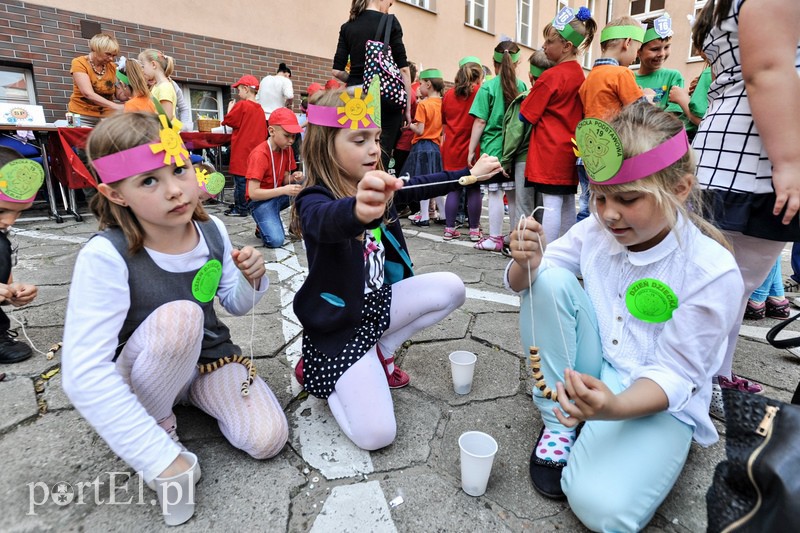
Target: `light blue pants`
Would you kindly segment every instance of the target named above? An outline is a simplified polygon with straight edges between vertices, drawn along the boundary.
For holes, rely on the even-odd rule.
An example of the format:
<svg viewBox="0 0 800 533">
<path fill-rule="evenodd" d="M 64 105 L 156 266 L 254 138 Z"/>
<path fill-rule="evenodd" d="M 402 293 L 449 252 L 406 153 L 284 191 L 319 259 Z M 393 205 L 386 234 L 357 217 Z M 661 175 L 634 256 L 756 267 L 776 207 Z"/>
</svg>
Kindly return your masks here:
<svg viewBox="0 0 800 533">
<path fill-rule="evenodd" d="M 637 531 L 646 526 L 675 483 L 686 461 L 694 430 L 665 411 L 650 416 L 620 421 L 590 421 L 585 424 L 571 452 L 561 483 L 572 510 L 587 527 L 596 531 Z M 577 371 L 599 377 L 615 394 L 624 390 L 619 374 L 603 357 L 596 316 L 591 302 L 574 275 L 565 269 L 551 268 L 539 273 L 531 289 L 522 294 L 520 310 L 520 327 L 523 351 L 527 355 L 529 346 L 536 345 L 542 358 L 542 369 L 547 385 L 555 392 L 557 381 L 563 381 L 563 370 L 569 366 Z M 559 404 L 543 397 L 539 389 L 533 388 L 534 402 L 540 412 L 546 427 L 556 430 L 566 429 L 556 419 L 553 410 Z"/>
<path fill-rule="evenodd" d="M 768 297 L 775 297 L 780 299 L 784 298 L 784 292 L 781 265 L 781 258 L 779 257 L 762 284 L 751 294 L 750 299 L 755 302 L 762 303 L 766 301 Z"/>
</svg>

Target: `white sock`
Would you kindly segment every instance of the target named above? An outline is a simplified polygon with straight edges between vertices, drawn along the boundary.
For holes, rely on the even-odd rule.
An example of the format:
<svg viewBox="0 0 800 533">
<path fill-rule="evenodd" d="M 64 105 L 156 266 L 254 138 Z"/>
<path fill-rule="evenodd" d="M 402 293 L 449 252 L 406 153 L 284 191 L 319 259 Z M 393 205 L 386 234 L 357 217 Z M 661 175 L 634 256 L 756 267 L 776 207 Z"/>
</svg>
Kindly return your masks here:
<svg viewBox="0 0 800 533">
<path fill-rule="evenodd" d="M 551 461 L 556 463 L 561 462 L 566 463 L 573 445 L 576 439 L 576 434 L 575 430 L 550 430 L 545 428 L 541 438 L 537 443 L 535 453 L 538 458 Z"/>
</svg>

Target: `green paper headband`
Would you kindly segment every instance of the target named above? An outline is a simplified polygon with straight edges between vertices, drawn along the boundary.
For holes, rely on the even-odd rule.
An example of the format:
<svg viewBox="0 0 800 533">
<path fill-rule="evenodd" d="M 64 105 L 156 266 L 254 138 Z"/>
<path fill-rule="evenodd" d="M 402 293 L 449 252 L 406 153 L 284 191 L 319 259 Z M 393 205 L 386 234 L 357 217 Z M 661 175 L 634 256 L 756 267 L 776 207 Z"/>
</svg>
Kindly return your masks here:
<svg viewBox="0 0 800 533">
<path fill-rule="evenodd" d="M 646 32 L 642 27 L 638 26 L 626 25 L 628 26 L 618 26 L 606 27 L 601 31 L 600 42 L 605 42 L 614 39 L 625 39 L 629 38 L 635 41 L 644 42 Z"/>
<path fill-rule="evenodd" d="M 541 76 L 544 71 L 547 70 L 536 66 L 532 64 L 530 66 L 530 74 L 535 77 L 537 78 Z"/>
<path fill-rule="evenodd" d="M 645 44 L 656 39 L 667 39 L 673 35 L 672 26 L 672 21 L 669 15 L 666 13 L 653 21 L 653 27 L 646 30 L 644 37 L 643 44 Z"/>
<path fill-rule="evenodd" d="M 438 69 L 430 68 L 432 69 L 427 69 L 420 72 L 419 77 L 421 79 L 426 79 L 443 78 L 441 71 Z"/>
<path fill-rule="evenodd" d="M 124 74 L 121 71 L 117 70 L 116 72 L 116 76 L 118 80 L 127 85 L 130 85 L 129 78 Z"/>
<path fill-rule="evenodd" d="M 482 64 L 479 58 L 475 56 L 466 56 L 461 59 L 458 64 L 460 68 L 461 67 L 468 63 L 475 63 L 479 65 L 481 65 Z"/>
<path fill-rule="evenodd" d="M 579 33 L 572 28 L 570 24 L 566 24 L 563 29 L 559 29 L 554 27 L 559 34 L 566 40 L 574 45 L 577 49 L 584 40 L 584 36 Z"/>
<path fill-rule="evenodd" d="M 511 57 L 512 62 L 515 63 L 519 61 L 521 53 L 521 50 L 515 53 L 511 53 L 510 51 L 503 52 L 499 52 L 495 51 L 493 55 L 493 58 L 496 63 L 502 63 L 504 54 L 508 53 Z"/>
<path fill-rule="evenodd" d="M 44 178 L 44 171 L 42 166 L 38 163 L 29 159 L 17 159 L 6 164 L 0 167 L 0 200 L 16 203 L 25 203 L 32 202 L 43 182 Z"/>
</svg>

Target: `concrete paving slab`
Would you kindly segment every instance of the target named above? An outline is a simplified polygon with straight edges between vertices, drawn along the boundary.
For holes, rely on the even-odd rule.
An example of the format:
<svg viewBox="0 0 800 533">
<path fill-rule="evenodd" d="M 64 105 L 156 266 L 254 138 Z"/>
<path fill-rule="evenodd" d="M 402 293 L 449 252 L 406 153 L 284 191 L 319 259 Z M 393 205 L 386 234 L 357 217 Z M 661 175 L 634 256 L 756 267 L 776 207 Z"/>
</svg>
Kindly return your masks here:
<svg viewBox="0 0 800 533">
<path fill-rule="evenodd" d="M 442 321 L 417 333 L 410 339 L 412 343 L 417 343 L 455 339 L 463 339 L 467 334 L 472 318 L 468 313 L 458 309 Z"/>
<path fill-rule="evenodd" d="M 0 411 L 0 434 L 11 431 L 19 424 L 36 418 L 39 413 L 36 396 L 32 380 L 24 376 L 7 376 L 4 381 L 0 382 L 0 403 L 3 407 Z"/>
<path fill-rule="evenodd" d="M 334 488 L 325 502 L 324 507 L 311 528 L 311 533 L 325 533 L 333 531 L 345 533 L 353 533 L 366 530 L 376 533 L 393 533 L 397 531 L 389 513 L 389 509 L 385 498 L 377 481 L 339 486 Z"/>
<path fill-rule="evenodd" d="M 528 359 L 528 352 L 522 352 L 519 329 L 519 311 L 511 311 L 509 312 L 497 312 L 489 314 L 480 314 L 476 316 L 474 325 L 471 332 L 473 339 L 486 343 L 492 344 L 508 352 L 526 360 Z"/>
</svg>

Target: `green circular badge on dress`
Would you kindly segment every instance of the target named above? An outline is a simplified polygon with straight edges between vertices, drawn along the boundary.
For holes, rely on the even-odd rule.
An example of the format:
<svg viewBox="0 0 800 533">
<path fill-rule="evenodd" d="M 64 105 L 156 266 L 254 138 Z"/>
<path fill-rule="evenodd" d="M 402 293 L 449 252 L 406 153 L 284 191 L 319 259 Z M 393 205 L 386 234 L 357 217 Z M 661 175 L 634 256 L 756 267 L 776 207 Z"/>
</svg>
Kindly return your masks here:
<svg viewBox="0 0 800 533">
<path fill-rule="evenodd" d="M 214 297 L 217 291 L 222 274 L 222 265 L 220 261 L 212 259 L 199 269 L 192 282 L 192 294 L 199 302 L 204 303 L 210 302 Z"/>
<path fill-rule="evenodd" d="M 18 159 L 3 165 L 0 169 L 0 190 L 4 195 L 13 200 L 20 201 L 25 201 L 33 198 L 42 184 L 44 179 L 44 171 L 41 165 L 34 161 L 27 159 Z"/>
<path fill-rule="evenodd" d="M 609 180 L 617 174 L 622 166 L 624 160 L 622 142 L 613 128 L 603 120 L 589 118 L 580 121 L 576 129 L 576 142 L 587 173 L 593 182 L 601 183 Z"/>
<path fill-rule="evenodd" d="M 673 312 L 679 306 L 678 298 L 672 289 L 666 284 L 654 278 L 643 278 L 632 283 L 626 291 L 625 302 L 630 314 L 644 322 L 655 323 L 660 323 L 671 319 Z"/>
<path fill-rule="evenodd" d="M 218 172 L 213 172 L 208 176 L 208 180 L 206 184 L 206 190 L 210 195 L 215 196 L 219 194 L 223 189 L 225 185 L 225 177 L 222 173 Z"/>
</svg>

